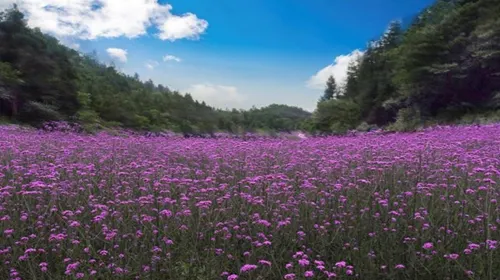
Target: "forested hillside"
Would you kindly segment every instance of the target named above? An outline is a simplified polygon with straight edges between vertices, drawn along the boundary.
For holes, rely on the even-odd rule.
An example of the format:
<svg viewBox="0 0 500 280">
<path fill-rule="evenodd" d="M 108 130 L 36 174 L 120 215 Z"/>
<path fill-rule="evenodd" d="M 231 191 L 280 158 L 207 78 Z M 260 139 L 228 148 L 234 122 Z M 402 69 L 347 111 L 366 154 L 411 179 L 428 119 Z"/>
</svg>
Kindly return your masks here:
<svg viewBox="0 0 500 280">
<path fill-rule="evenodd" d="M 369 42 L 363 56 L 349 66 L 347 82 L 343 87 L 336 85 L 333 79 L 329 80 L 325 94 L 318 103 L 314 118 L 316 128 L 323 130 L 346 130 L 358 127 L 366 128 L 371 125 L 384 126 L 398 130 L 410 130 L 429 122 L 445 122 L 474 121 L 472 117 L 480 115 L 486 118 L 496 118 L 500 121 L 500 45 L 500 0 L 440 0 L 419 14 L 404 31 L 399 22 L 393 22 L 380 39 Z"/>
<path fill-rule="evenodd" d="M 396 130 L 412 130 L 421 126 L 436 123 L 474 122 L 500 119 L 500 0 L 437 0 L 433 5 L 423 11 L 409 23 L 392 22 L 380 38 L 369 42 L 359 60 L 350 63 L 346 84 L 339 84 L 331 77 L 313 115 L 299 108 L 274 104 L 264 108 L 227 111 L 213 108 L 186 95 L 149 81 L 143 83 L 137 75 L 128 76 L 98 61 L 95 55 L 85 55 L 62 45 L 54 38 L 27 26 L 23 14 L 15 7 L 0 14 L 0 116 L 7 121 L 38 125 L 49 120 L 70 120 L 78 122 L 90 129 L 118 126 L 141 130 L 165 130 L 207 133 L 218 131 L 240 132 L 261 130 L 276 131 L 289 131 L 298 129 L 310 131 L 343 132 L 352 129 L 366 130 L 376 126 Z"/>
<path fill-rule="evenodd" d="M 55 38 L 27 26 L 23 15 L 16 7 L 0 14 L 0 116 L 10 122 L 18 122 L 39 125 L 46 121 L 61 120 L 68 120 L 80 122 L 89 129 L 117 126 L 142 130 L 171 130 L 179 132 L 200 133 L 209 133 L 219 130 L 234 132 L 249 131 L 257 129 L 284 131 L 298 129 L 303 121 L 310 117 L 310 113 L 298 108 L 281 105 L 273 105 L 260 109 L 224 111 L 212 108 L 204 103 L 196 101 L 188 94 L 182 94 L 161 85 L 156 85 L 151 81 L 141 82 L 137 75 L 131 77 L 119 72 L 114 67 L 101 64 L 94 55 L 85 55 L 61 45 Z"/>
</svg>

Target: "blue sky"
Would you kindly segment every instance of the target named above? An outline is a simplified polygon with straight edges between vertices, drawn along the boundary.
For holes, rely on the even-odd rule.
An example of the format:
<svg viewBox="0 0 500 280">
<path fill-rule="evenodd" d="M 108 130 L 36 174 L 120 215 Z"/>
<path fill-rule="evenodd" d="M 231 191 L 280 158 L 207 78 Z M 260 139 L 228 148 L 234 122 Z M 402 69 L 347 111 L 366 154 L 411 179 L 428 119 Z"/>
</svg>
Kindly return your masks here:
<svg viewBox="0 0 500 280">
<path fill-rule="evenodd" d="M 28 15 L 29 23 L 57 36 L 65 43 L 84 52 L 96 50 L 100 59 L 107 63 L 113 61 L 117 67 L 127 74 L 138 73 L 142 79 L 149 79 L 183 92 L 189 91 L 196 98 L 220 108 L 248 108 L 254 105 L 258 107 L 276 103 L 288 104 L 312 110 L 322 92 L 323 82 L 331 73 L 340 80 L 350 57 L 361 54 L 357 50 L 362 51 L 368 41 L 381 35 L 391 20 L 406 19 L 434 2 L 430 0 L 222 0 L 215 1 L 201 0 L 172 0 L 155 2 L 151 0 L 80 0 L 70 4 L 63 0 L 22 0 L 21 7 Z M 1 8 L 13 0 L 0 0 Z M 65 15 L 57 13 L 65 10 Z"/>
</svg>

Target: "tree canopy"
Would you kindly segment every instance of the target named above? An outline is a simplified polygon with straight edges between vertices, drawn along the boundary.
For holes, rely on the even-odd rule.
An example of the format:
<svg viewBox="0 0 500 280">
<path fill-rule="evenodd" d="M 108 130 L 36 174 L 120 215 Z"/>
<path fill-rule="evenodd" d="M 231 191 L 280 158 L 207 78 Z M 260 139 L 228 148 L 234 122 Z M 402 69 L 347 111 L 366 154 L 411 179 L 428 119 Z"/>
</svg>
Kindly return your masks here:
<svg viewBox="0 0 500 280">
<path fill-rule="evenodd" d="M 428 120 L 453 122 L 468 114 L 489 111 L 497 112 L 500 108 L 500 19 L 500 1 L 490 0 L 439 0 L 423 11 L 404 30 L 399 22 L 392 22 L 387 30 L 379 39 L 369 42 L 361 59 L 350 64 L 346 84 L 338 100 L 328 101 L 329 105 L 319 104 L 316 113 L 316 127 L 321 130 L 330 130 L 334 127 L 339 126 L 345 129 L 347 120 L 351 120 L 348 127 L 352 129 L 361 124 L 384 126 L 404 123 L 403 118 L 414 125 L 419 125 Z M 338 110 L 342 102 L 348 102 L 359 110 L 359 119 L 353 119 L 346 115 L 346 110 Z"/>
</svg>

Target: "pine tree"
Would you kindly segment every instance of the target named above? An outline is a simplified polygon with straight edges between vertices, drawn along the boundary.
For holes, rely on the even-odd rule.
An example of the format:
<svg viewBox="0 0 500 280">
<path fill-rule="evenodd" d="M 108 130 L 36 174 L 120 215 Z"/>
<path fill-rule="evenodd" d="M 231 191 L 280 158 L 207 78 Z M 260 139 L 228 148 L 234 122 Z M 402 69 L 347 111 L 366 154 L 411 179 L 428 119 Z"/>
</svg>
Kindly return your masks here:
<svg viewBox="0 0 500 280">
<path fill-rule="evenodd" d="M 347 70 L 347 77 L 344 91 L 343 98 L 352 98 L 356 96 L 358 88 L 357 87 L 358 79 L 359 61 L 353 61 L 355 60 L 351 61 L 350 60 Z"/>
<path fill-rule="evenodd" d="M 326 83 L 326 87 L 324 91 L 324 95 L 321 97 L 319 102 L 322 102 L 336 98 L 339 96 L 339 92 L 338 91 L 336 82 L 333 76 L 330 76 L 327 81 Z"/>
</svg>

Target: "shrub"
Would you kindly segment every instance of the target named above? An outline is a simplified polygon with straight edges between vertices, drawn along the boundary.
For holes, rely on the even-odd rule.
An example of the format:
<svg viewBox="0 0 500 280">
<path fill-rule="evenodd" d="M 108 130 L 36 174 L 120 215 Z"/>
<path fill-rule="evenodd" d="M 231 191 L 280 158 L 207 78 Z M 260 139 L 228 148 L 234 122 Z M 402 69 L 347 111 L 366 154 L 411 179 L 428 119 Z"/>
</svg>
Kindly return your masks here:
<svg viewBox="0 0 500 280">
<path fill-rule="evenodd" d="M 357 126 L 356 129 L 358 131 L 363 132 L 367 132 L 375 130 L 376 130 L 379 128 L 375 125 L 371 125 L 366 122 L 363 122 Z"/>
<path fill-rule="evenodd" d="M 333 99 L 319 103 L 316 110 L 313 115 L 313 121 L 317 129 L 321 131 L 330 131 L 338 133 L 345 133 L 350 129 L 354 129 L 358 125 L 361 114 L 358 104 L 357 104 L 351 100 L 345 99 Z"/>
<path fill-rule="evenodd" d="M 406 132 L 415 131 L 422 126 L 422 121 L 419 109 L 411 108 L 404 108 L 399 110 L 397 114 L 396 121 L 388 126 L 387 130 L 393 131 L 397 131 Z"/>
</svg>

